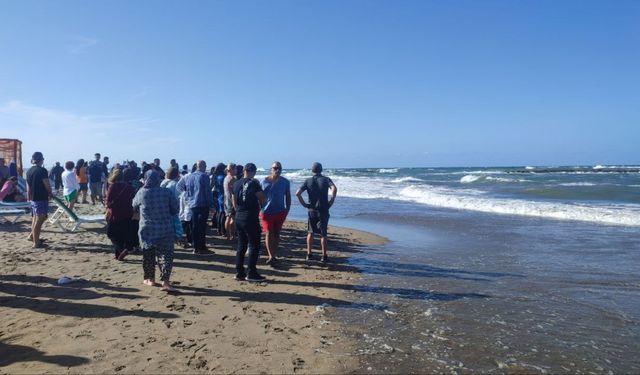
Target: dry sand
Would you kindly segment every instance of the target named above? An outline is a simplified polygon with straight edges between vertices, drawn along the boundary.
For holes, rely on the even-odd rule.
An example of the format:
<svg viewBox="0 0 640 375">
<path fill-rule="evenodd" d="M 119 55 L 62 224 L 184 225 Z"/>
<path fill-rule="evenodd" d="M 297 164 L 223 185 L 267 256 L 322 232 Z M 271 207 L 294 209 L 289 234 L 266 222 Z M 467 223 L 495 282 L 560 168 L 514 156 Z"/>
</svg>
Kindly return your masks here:
<svg viewBox="0 0 640 375">
<path fill-rule="evenodd" d="M 348 304 L 350 287 L 359 277 L 356 269 L 347 265 L 346 260 L 350 253 L 367 250 L 385 242 L 381 237 L 360 231 L 331 227 L 329 244 L 333 261 L 326 267 L 317 262 L 305 262 L 305 225 L 288 221 L 283 232 L 282 265 L 277 270 L 264 265 L 264 256 L 260 258 L 259 269 L 269 281 L 256 284 L 234 281 L 234 245 L 219 237 L 208 236 L 208 244 L 216 253 L 210 256 L 196 256 L 178 247 L 176 251 L 172 280 L 182 294 L 169 296 L 158 288 L 143 286 L 142 278 L 141 253 L 131 255 L 123 262 L 114 261 L 112 249 L 101 225 L 88 225 L 74 233 L 68 233 L 46 223 L 43 233 L 51 248 L 36 251 L 26 239 L 30 224 L 28 215 L 14 224 L 0 223 L 0 373 L 339 373 L 357 371 L 359 364 L 354 352 L 354 343 L 341 333 L 345 328 L 332 319 L 331 308 L 323 310 L 317 306 Z M 80 277 L 86 280 L 60 286 L 56 283 L 60 276 Z M 101 210 L 96 206 L 78 205 L 78 211 L 85 214 Z"/>
</svg>

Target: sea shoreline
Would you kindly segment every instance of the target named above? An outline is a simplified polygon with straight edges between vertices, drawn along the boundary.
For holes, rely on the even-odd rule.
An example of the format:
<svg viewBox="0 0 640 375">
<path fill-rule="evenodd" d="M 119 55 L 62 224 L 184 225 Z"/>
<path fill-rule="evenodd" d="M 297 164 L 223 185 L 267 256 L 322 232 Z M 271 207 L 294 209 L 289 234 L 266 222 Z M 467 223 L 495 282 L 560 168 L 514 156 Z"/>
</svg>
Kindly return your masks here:
<svg viewBox="0 0 640 375">
<path fill-rule="evenodd" d="M 15 224 L 2 223 L 0 235 L 0 301 L 6 312 L 0 327 L 0 346 L 4 354 L 0 362 L 0 373 L 170 373 L 174 372 L 259 373 L 339 373 L 359 371 L 361 361 L 353 353 L 357 344 L 345 334 L 346 328 L 334 314 L 334 306 L 348 306 L 351 302 L 350 294 L 360 277 L 359 270 L 346 262 L 349 255 L 384 243 L 385 239 L 373 234 L 347 228 L 331 227 L 329 244 L 332 261 L 326 268 L 319 262 L 304 262 L 305 223 L 289 220 L 283 232 L 282 251 L 282 267 L 272 269 L 260 262 L 259 268 L 269 280 L 265 283 L 253 284 L 233 280 L 234 251 L 229 241 L 210 235 L 207 241 L 217 254 L 206 257 L 197 256 L 177 248 L 172 279 L 181 293 L 175 297 L 142 285 L 141 254 L 130 255 L 125 262 L 114 261 L 109 241 L 100 225 L 92 225 L 75 233 L 67 233 L 46 224 L 43 234 L 51 247 L 45 251 L 31 249 L 26 237 L 29 223 L 26 215 Z M 85 281 L 59 286 L 56 282 L 60 276 L 80 277 Z M 101 210 L 98 206 L 79 205 L 79 213 L 94 213 Z"/>
</svg>

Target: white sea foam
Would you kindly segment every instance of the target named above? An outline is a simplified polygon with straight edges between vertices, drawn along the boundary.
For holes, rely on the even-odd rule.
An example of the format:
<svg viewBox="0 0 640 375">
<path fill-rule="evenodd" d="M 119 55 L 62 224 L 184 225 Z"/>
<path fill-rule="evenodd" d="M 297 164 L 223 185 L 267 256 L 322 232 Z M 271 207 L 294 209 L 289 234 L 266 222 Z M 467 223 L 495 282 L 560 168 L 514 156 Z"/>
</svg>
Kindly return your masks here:
<svg viewBox="0 0 640 375">
<path fill-rule="evenodd" d="M 626 165 L 597 165 L 592 168 L 594 169 L 636 169 L 640 168 L 640 166 Z"/>
<path fill-rule="evenodd" d="M 460 182 L 463 183 L 471 183 L 486 179 L 486 176 L 470 175 L 466 175 L 460 179 Z"/>
<path fill-rule="evenodd" d="M 423 180 L 413 177 L 401 177 L 403 178 L 398 178 L 390 181 L 393 183 L 397 183 L 410 182 L 422 182 Z"/>
<path fill-rule="evenodd" d="M 379 175 L 375 177 L 334 175 L 328 174 L 339 188 L 339 196 L 344 197 L 379 200 L 384 199 L 404 201 L 446 208 L 504 214 L 540 217 L 564 220 L 575 220 L 617 225 L 640 226 L 640 205 L 635 204 L 623 205 L 609 205 L 605 206 L 597 205 L 546 202 L 517 199 L 494 198 L 489 191 L 481 190 L 481 185 L 466 184 L 466 188 L 448 188 L 430 185 L 425 183 L 408 185 L 413 182 L 412 177 L 404 177 L 395 179 Z M 311 175 L 310 170 L 300 170 L 284 174 L 292 180 L 294 186 L 305 178 Z M 492 176 L 469 174 L 462 178 L 475 181 L 482 179 L 504 179 L 511 183 L 528 180 L 516 180 L 500 176 Z M 580 184 L 580 182 L 568 182 L 565 184 Z M 471 186 L 478 186 L 478 189 L 470 189 Z M 626 186 L 640 187 L 635 184 Z"/>
<path fill-rule="evenodd" d="M 520 182 L 527 182 L 530 180 L 522 179 L 515 179 L 511 178 L 497 177 L 481 175 L 476 175 L 470 174 L 472 175 L 467 175 L 461 178 L 459 182 L 466 184 L 470 183 L 486 181 L 503 182 L 509 183 Z"/>
<path fill-rule="evenodd" d="M 528 170 L 533 170 L 536 168 L 531 166 L 526 166 L 525 169 Z"/>
<path fill-rule="evenodd" d="M 285 177 L 291 179 L 307 177 L 310 177 L 312 174 L 310 170 L 308 169 L 301 169 L 296 171 L 288 172 L 284 172 L 283 175 Z"/>
<path fill-rule="evenodd" d="M 471 196 L 455 191 L 427 186 L 410 186 L 400 190 L 399 199 L 411 201 L 434 206 L 465 210 L 504 214 L 541 217 L 565 220 L 573 220 L 632 226 L 640 226 L 640 207 L 634 205 L 620 206 L 608 206 L 604 207 L 558 203 L 541 202 L 511 199 L 505 199 Z"/>
<path fill-rule="evenodd" d="M 595 186 L 599 184 L 587 182 L 572 182 L 570 183 L 562 183 L 558 185 L 562 186 L 566 186 L 568 187 L 575 186 Z"/>
<path fill-rule="evenodd" d="M 398 169 L 396 168 L 383 168 L 378 170 L 378 173 L 397 173 L 398 171 Z"/>
</svg>

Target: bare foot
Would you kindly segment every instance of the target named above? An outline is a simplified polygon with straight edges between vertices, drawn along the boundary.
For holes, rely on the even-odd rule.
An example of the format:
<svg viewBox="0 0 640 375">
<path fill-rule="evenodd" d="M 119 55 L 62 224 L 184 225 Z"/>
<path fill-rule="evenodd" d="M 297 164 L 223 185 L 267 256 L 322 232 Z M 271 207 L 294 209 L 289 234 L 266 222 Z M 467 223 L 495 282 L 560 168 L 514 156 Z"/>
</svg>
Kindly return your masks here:
<svg viewBox="0 0 640 375">
<path fill-rule="evenodd" d="M 151 286 L 155 286 L 157 285 L 154 280 L 149 279 L 145 279 L 143 282 L 144 285 Z"/>
</svg>

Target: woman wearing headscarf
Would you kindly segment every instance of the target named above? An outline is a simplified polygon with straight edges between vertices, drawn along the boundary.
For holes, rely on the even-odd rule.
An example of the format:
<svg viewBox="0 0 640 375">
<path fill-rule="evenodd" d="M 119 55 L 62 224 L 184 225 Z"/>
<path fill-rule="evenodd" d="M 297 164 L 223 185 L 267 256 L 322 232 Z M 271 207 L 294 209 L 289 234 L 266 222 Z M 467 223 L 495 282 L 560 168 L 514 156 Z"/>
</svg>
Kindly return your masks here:
<svg viewBox="0 0 640 375">
<path fill-rule="evenodd" d="M 172 216 L 178 213 L 178 203 L 174 193 L 169 189 L 160 188 L 161 179 L 160 174 L 154 170 L 149 170 L 145 175 L 145 184 L 136 194 L 132 202 L 133 209 L 140 212 L 139 237 L 143 252 L 144 285 L 155 286 L 155 268 L 156 258 L 160 271 L 160 278 L 163 290 L 169 292 L 175 292 L 170 283 L 170 278 L 172 269 L 174 246 L 174 226 Z"/>
<path fill-rule="evenodd" d="M 109 185 L 106 196 L 106 202 L 107 212 L 106 216 L 107 222 L 107 235 L 112 242 L 115 249 L 115 259 L 122 261 L 133 248 L 135 244 L 131 234 L 132 218 L 133 214 L 132 201 L 135 195 L 135 192 L 132 186 L 124 182 L 124 173 L 119 169 L 114 169 L 108 179 Z"/>
</svg>

